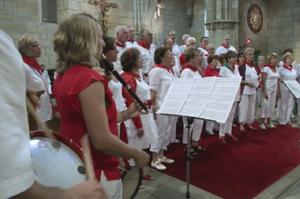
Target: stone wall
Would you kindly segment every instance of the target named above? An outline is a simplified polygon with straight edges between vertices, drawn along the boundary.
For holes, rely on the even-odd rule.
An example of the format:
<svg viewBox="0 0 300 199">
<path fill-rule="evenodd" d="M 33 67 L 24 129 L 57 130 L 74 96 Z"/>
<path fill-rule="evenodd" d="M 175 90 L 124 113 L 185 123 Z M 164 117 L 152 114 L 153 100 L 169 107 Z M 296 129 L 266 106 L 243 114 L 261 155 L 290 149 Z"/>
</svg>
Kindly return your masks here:
<svg viewBox="0 0 300 199">
<path fill-rule="evenodd" d="M 256 50 L 260 51 L 261 54 L 265 55 L 270 52 L 278 52 L 281 56 L 281 54 L 285 48 L 291 48 L 294 50 L 295 60 L 300 61 L 300 40 L 298 36 L 300 32 L 300 0 L 288 0 L 284 1 L 278 0 L 257 0 L 256 2 L 261 8 L 263 12 L 264 22 L 262 29 L 259 33 L 252 33 L 247 24 L 247 11 L 250 5 L 254 1 L 248 0 L 241 0 L 240 3 L 240 26 L 239 30 L 240 34 L 240 44 L 247 38 L 251 38 L 253 41 L 253 46 Z"/>
<path fill-rule="evenodd" d="M 42 56 L 39 60 L 40 63 L 45 65 L 48 68 L 55 68 L 56 56 L 53 50 L 53 36 L 58 26 L 57 24 L 49 23 L 42 22 L 41 0 L 0 0 L 0 25 L 1 29 L 8 33 L 14 40 L 16 44 L 21 35 L 26 34 L 31 35 L 35 37 L 39 40 L 42 52 Z M 82 12 L 87 12 L 92 14 L 96 17 L 97 13 L 93 7 L 88 4 L 86 0 L 58 0 L 57 3 L 58 11 L 57 9 L 58 21 L 59 21 L 68 16 L 75 13 Z"/>
</svg>

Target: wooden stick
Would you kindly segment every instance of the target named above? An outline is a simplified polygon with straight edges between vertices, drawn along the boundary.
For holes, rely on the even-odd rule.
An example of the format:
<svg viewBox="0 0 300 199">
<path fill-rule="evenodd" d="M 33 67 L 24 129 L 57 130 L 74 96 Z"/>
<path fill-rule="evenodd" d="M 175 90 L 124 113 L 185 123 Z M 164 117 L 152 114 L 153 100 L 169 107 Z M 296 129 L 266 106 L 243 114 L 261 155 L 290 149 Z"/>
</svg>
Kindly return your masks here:
<svg viewBox="0 0 300 199">
<path fill-rule="evenodd" d="M 81 140 L 81 144 L 83 152 L 83 158 L 86 169 L 86 174 L 87 172 L 88 179 L 97 179 L 95 178 L 95 174 L 94 172 L 92 159 L 91 155 L 90 146 L 88 135 L 86 133 Z"/>
<path fill-rule="evenodd" d="M 27 96 L 26 100 L 26 104 L 28 109 L 29 114 L 33 117 L 34 121 L 37 123 L 38 127 L 41 127 L 43 132 L 47 138 L 54 140 L 56 140 L 57 139 L 53 136 L 52 131 L 47 125 L 45 122 L 42 122 L 37 113 L 35 108 L 32 103 Z"/>
</svg>

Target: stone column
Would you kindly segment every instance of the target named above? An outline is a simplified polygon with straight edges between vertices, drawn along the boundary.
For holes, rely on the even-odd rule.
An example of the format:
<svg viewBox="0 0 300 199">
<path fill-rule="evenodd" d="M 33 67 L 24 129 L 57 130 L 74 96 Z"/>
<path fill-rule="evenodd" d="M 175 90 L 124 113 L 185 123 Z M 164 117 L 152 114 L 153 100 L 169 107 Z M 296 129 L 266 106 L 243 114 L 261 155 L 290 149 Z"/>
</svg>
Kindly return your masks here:
<svg viewBox="0 0 300 199">
<path fill-rule="evenodd" d="M 216 48 L 217 47 L 221 44 L 223 37 L 228 33 L 231 37 L 231 45 L 232 45 L 238 49 L 239 45 L 238 31 L 239 29 L 238 27 L 239 23 L 238 14 L 239 0 L 206 0 L 206 5 L 208 6 L 207 13 L 207 23 L 205 24 L 209 32 L 210 41 L 215 44 Z"/>
</svg>

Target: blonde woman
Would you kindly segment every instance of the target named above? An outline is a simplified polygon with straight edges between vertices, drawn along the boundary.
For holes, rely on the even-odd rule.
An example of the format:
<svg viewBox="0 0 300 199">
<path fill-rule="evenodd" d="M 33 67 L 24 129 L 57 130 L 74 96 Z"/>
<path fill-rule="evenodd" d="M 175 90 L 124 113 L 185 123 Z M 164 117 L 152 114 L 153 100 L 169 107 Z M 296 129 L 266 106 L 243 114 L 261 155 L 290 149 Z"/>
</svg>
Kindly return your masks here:
<svg viewBox="0 0 300 199">
<path fill-rule="evenodd" d="M 92 68 L 97 66 L 99 57 L 102 53 L 103 42 L 101 29 L 96 19 L 87 14 L 77 14 L 68 18 L 62 22 L 54 36 L 54 50 L 58 56 L 58 63 L 57 68 L 58 74 L 54 87 L 54 94 L 56 98 L 61 116 L 61 134 L 73 140 L 75 143 L 80 144 L 80 139 L 87 133 L 91 140 L 92 154 L 96 176 L 100 181 L 110 198 L 122 199 L 122 184 L 120 178 L 119 164 L 117 156 L 134 159 L 136 163 L 139 167 L 144 167 L 147 163 L 150 157 L 146 153 L 130 147 L 117 138 L 118 134 L 117 122 L 123 121 L 133 116 L 136 109 L 132 107 L 118 114 L 111 92 L 108 87 L 108 80 L 104 78 L 101 74 Z"/>
<path fill-rule="evenodd" d="M 277 65 L 277 56 L 279 56 L 275 53 L 271 53 L 268 57 L 268 61 L 269 63 L 263 68 L 262 81 L 263 104 L 262 109 L 262 115 L 263 123 L 259 126 L 263 129 L 267 127 L 269 128 L 273 128 L 274 126 L 272 123 L 271 119 L 275 108 L 276 98 L 278 99 L 280 97 L 279 80 L 280 77 L 278 72 Z"/>
<path fill-rule="evenodd" d="M 289 91 L 287 87 L 283 82 L 283 81 L 288 80 L 296 80 L 297 78 L 297 74 L 296 69 L 292 66 L 293 60 L 293 55 L 289 52 L 288 52 L 283 55 L 283 66 L 279 68 L 279 73 L 281 82 L 280 83 L 280 88 L 281 96 L 279 104 L 279 124 L 282 125 L 290 124 L 290 119 L 292 112 L 294 104 L 294 98 L 293 94 Z"/>
</svg>

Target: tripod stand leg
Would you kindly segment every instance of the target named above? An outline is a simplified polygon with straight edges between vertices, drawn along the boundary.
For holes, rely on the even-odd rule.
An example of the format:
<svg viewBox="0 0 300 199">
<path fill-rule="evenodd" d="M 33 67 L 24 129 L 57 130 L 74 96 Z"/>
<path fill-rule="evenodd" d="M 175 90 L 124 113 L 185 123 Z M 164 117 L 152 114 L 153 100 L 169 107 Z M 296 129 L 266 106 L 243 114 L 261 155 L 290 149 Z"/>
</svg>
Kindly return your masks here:
<svg viewBox="0 0 300 199">
<path fill-rule="evenodd" d="M 187 127 L 188 133 L 188 142 L 186 148 L 186 177 L 187 185 L 186 198 L 190 198 L 190 162 L 192 158 L 191 151 L 190 153 L 191 145 L 191 124 L 193 123 L 193 119 L 191 118 L 186 118 L 187 124 L 186 129 Z"/>
</svg>

